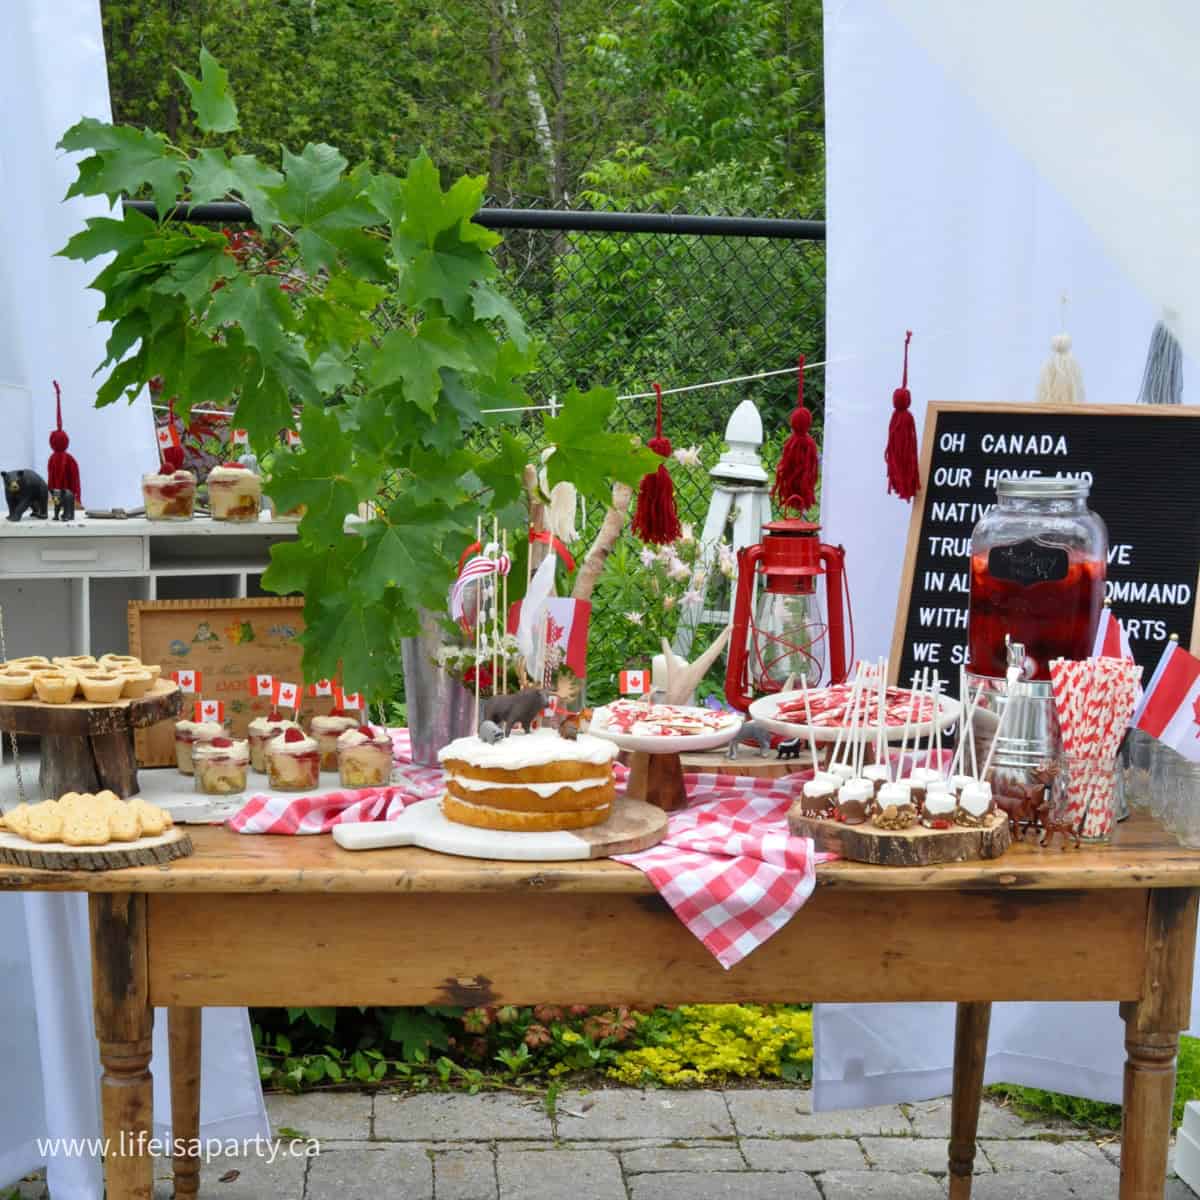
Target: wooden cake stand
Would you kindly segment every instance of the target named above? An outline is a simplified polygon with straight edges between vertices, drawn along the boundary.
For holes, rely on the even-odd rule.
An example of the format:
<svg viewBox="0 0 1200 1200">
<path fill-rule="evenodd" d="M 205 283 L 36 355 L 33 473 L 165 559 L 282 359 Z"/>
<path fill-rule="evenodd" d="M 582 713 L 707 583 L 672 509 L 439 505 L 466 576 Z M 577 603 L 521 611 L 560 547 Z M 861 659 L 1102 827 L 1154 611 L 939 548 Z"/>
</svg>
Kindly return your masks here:
<svg viewBox="0 0 1200 1200">
<path fill-rule="evenodd" d="M 870 823 L 851 825 L 828 819 L 803 815 L 798 802 L 789 812 L 789 826 L 794 834 L 813 838 L 817 850 L 834 853 L 847 860 L 887 866 L 916 866 L 997 858 L 1007 850 L 1011 843 L 1008 817 L 999 809 L 988 817 L 985 824 L 977 828 L 958 826 L 945 830 L 926 829 L 918 824 L 906 830 L 892 831 L 881 829 Z"/>
<path fill-rule="evenodd" d="M 79 699 L 67 704 L 47 704 L 35 699 L 24 701 L 0 701 L 0 731 L 40 736 L 40 786 L 43 798 L 56 798 L 69 791 L 94 793 L 107 788 L 124 799 L 139 792 L 133 731 L 179 715 L 182 707 L 180 689 L 174 681 L 158 679 L 143 697 L 96 704 Z"/>
</svg>

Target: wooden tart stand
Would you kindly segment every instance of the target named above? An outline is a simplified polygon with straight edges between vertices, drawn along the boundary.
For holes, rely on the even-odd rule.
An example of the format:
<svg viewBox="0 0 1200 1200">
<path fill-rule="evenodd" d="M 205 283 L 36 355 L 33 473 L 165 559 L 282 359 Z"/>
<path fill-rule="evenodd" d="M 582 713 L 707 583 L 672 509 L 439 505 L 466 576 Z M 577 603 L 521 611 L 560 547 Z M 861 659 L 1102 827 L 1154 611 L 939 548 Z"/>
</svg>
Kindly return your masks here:
<svg viewBox="0 0 1200 1200">
<path fill-rule="evenodd" d="M 37 700 L 0 701 L 0 731 L 40 736 L 40 787 L 44 798 L 56 798 L 69 791 L 95 793 L 108 788 L 123 799 L 139 792 L 133 731 L 179 715 L 182 707 L 178 684 L 160 678 L 143 697 L 96 704 L 79 699 L 67 704 L 47 704 Z"/>
<path fill-rule="evenodd" d="M 979 828 L 956 826 L 946 830 L 931 830 L 918 825 L 902 831 L 882 830 L 872 824 L 848 825 L 837 821 L 803 815 L 797 803 L 789 814 L 789 826 L 794 834 L 813 838 L 818 851 L 834 853 L 846 860 L 878 865 L 910 867 L 998 858 L 1009 848 L 1011 841 L 1008 819 L 1001 811 L 992 814 L 987 825 Z"/>
<path fill-rule="evenodd" d="M 174 827 L 162 835 L 142 838 L 131 842 L 111 842 L 102 846 L 71 846 L 60 843 L 33 843 L 0 829 L 0 863 L 21 867 L 57 871 L 101 871 L 136 866 L 160 865 L 194 853 L 190 837 L 181 829 Z"/>
</svg>

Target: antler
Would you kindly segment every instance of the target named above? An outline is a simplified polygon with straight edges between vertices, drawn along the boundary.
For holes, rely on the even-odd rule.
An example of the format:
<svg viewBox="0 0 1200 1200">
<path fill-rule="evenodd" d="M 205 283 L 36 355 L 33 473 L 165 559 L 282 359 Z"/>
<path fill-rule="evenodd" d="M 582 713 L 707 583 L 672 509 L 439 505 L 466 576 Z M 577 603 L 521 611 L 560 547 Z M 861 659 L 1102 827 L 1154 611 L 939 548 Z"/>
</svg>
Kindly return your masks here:
<svg viewBox="0 0 1200 1200">
<path fill-rule="evenodd" d="M 732 628 L 732 623 L 723 630 L 702 655 L 690 664 L 675 655 L 665 637 L 661 641 L 666 662 L 667 676 L 665 692 L 666 703 L 680 705 L 685 704 L 713 663 L 723 651 L 731 636 Z"/>
<path fill-rule="evenodd" d="M 565 703 L 572 703 L 578 698 L 580 691 L 580 685 L 578 679 L 561 672 L 556 678 L 555 689 L 556 696 Z"/>
</svg>

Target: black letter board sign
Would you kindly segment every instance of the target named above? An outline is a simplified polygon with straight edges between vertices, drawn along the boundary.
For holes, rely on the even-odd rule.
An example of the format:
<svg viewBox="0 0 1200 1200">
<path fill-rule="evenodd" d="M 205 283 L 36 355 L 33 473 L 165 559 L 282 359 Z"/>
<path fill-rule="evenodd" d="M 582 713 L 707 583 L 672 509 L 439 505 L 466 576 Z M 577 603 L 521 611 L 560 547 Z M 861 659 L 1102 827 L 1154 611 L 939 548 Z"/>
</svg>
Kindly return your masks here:
<svg viewBox="0 0 1200 1200">
<path fill-rule="evenodd" d="M 922 491 L 914 501 L 891 655 L 893 676 L 906 683 L 921 666 L 933 667 L 957 690 L 959 665 L 965 661 L 969 584 L 969 543 L 974 524 L 995 501 L 997 479 L 1030 475 L 1091 477 L 1090 507 L 1105 520 L 1110 539 L 1106 594 L 1128 634 L 1135 657 L 1149 676 L 1172 632 L 1195 653 L 1200 646 L 1200 622 L 1196 621 L 1200 531 L 1200 407 L 1124 405 L 1067 406 L 935 403 L 928 405 L 922 447 Z"/>
</svg>

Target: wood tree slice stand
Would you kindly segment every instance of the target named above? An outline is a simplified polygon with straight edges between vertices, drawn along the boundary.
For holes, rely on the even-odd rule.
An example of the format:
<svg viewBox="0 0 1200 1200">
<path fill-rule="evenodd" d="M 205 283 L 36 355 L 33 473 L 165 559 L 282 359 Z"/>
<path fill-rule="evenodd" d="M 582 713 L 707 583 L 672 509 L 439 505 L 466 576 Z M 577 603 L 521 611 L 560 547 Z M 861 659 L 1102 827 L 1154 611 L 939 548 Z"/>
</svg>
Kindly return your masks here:
<svg viewBox="0 0 1200 1200">
<path fill-rule="evenodd" d="M 34 869 L 62 871 L 95 871 L 137 866 L 160 865 L 193 853 L 193 845 L 187 833 L 176 827 L 159 836 L 145 837 L 132 842 L 111 842 L 102 846 L 69 846 L 62 843 L 34 843 L 0 829 L 0 863 Z"/>
<path fill-rule="evenodd" d="M 979 828 L 956 826 L 946 830 L 932 830 L 916 825 L 907 830 L 893 831 L 880 829 L 871 824 L 849 825 L 832 820 L 805 816 L 797 803 L 789 814 L 789 825 L 794 834 L 813 838 L 818 851 L 835 853 L 845 860 L 888 866 L 924 866 L 941 863 L 962 862 L 997 858 L 1009 848 L 1011 841 L 1007 817 L 1001 812 L 993 813 L 987 825 Z"/>
<path fill-rule="evenodd" d="M 806 772 L 812 769 L 811 756 L 806 748 L 796 759 L 779 759 L 773 749 L 768 757 L 761 757 L 753 747 L 742 746 L 738 758 L 731 760 L 724 749 L 703 752 L 685 753 L 680 756 L 684 773 L 706 773 L 724 775 L 737 775 L 761 778 L 781 778 L 796 772 Z"/>
<path fill-rule="evenodd" d="M 686 793 L 681 756 L 678 752 L 656 753 L 634 751 L 629 754 L 629 774 L 626 782 L 625 795 L 632 799 L 644 801 L 668 812 L 672 812 L 686 805 Z"/>
<path fill-rule="evenodd" d="M 35 699 L 24 701 L 0 701 L 0 731 L 40 736 L 40 785 L 43 798 L 55 798 L 69 791 L 93 793 L 107 788 L 123 798 L 137 794 L 138 783 L 133 734 L 136 730 L 179 715 L 183 704 L 177 683 L 159 678 L 143 697 L 98 704 L 79 699 L 64 705 L 47 704 Z"/>
</svg>

